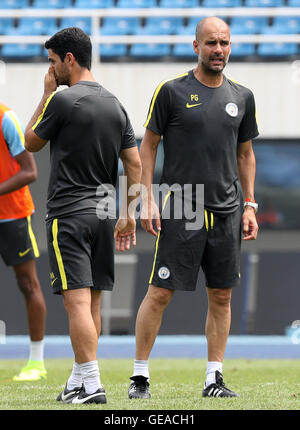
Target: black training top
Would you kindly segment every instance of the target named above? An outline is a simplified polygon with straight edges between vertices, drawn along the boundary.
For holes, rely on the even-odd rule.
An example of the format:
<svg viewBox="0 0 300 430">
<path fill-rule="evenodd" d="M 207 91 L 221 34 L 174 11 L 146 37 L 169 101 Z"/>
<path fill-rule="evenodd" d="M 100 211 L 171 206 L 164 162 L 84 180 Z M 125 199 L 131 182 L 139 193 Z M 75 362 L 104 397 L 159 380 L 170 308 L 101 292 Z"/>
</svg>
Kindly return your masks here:
<svg viewBox="0 0 300 430">
<path fill-rule="evenodd" d="M 255 109 L 255 102 L 252 92 L 245 87 L 224 77 L 222 85 L 216 88 L 208 87 L 197 81 L 192 70 L 173 79 L 164 81 L 158 86 L 153 96 L 145 126 L 163 137 L 164 157 L 164 164 L 161 182 L 171 186 L 175 184 L 204 184 L 204 204 L 207 209 L 217 213 L 230 213 L 235 211 L 239 204 L 237 157 L 237 145 L 241 142 L 245 142 L 258 136 Z"/>
<path fill-rule="evenodd" d="M 109 184 L 116 186 L 118 171 L 118 161 L 121 150 L 136 146 L 134 132 L 126 112 L 116 97 L 95 82 L 79 81 L 78 83 L 64 90 L 53 93 L 48 99 L 41 114 L 33 128 L 36 134 L 43 139 L 50 140 L 50 147 L 51 169 L 48 189 L 47 218 L 78 213 L 95 213 L 95 209 L 98 202 L 97 189 L 101 184 Z"/>
</svg>

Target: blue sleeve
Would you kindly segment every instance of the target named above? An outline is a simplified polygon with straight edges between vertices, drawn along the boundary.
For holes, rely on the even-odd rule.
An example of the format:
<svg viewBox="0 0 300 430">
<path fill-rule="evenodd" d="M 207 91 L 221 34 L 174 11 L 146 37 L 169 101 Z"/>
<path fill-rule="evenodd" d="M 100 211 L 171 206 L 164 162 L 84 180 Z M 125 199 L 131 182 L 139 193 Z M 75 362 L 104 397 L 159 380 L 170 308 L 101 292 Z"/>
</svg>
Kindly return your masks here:
<svg viewBox="0 0 300 430">
<path fill-rule="evenodd" d="M 13 157 L 15 157 L 21 153 L 25 150 L 24 143 L 24 131 L 23 127 L 21 123 L 13 111 L 6 111 L 3 117 L 2 122 L 2 130 L 5 140 L 7 143 L 10 152 Z"/>
</svg>

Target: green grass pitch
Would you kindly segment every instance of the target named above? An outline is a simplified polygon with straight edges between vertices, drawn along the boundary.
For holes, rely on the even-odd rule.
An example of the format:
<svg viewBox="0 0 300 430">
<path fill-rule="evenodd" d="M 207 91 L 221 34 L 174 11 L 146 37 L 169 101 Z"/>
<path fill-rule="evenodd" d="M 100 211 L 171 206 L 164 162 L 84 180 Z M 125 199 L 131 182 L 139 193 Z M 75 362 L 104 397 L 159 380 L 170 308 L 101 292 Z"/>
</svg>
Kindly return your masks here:
<svg viewBox="0 0 300 430">
<path fill-rule="evenodd" d="M 13 382 L 12 377 L 26 364 L 26 360 L 0 360 L 0 410 L 69 410 L 78 409 L 85 410 L 89 409 L 116 410 L 265 410 L 300 410 L 300 360 L 268 360 L 226 359 L 224 363 L 224 379 L 229 388 L 239 393 L 242 397 L 232 399 L 202 398 L 201 394 L 204 380 L 206 361 L 201 359 L 152 359 L 150 361 L 151 382 L 151 400 L 129 400 L 127 394 L 129 382 L 129 377 L 132 373 L 133 360 L 127 359 L 99 359 L 102 383 L 106 390 L 107 396 L 107 405 L 65 405 L 56 401 L 56 397 L 64 386 L 72 367 L 72 359 L 46 359 L 48 374 L 48 380 L 28 383 Z"/>
</svg>

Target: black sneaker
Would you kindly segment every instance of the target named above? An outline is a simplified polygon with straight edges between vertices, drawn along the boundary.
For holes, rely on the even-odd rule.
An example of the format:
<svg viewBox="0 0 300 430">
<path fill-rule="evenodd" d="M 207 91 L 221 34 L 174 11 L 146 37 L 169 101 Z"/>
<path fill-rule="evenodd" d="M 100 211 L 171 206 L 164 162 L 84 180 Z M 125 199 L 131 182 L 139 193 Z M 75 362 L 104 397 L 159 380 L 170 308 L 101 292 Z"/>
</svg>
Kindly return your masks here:
<svg viewBox="0 0 300 430">
<path fill-rule="evenodd" d="M 149 383 L 146 377 L 140 375 L 129 377 L 132 381 L 129 388 L 128 393 L 130 399 L 135 398 L 147 399 L 151 397 L 149 389 Z"/>
<path fill-rule="evenodd" d="M 105 390 L 101 387 L 94 393 L 90 394 L 86 393 L 84 387 L 77 396 L 73 397 L 72 401 L 70 402 L 73 404 L 78 404 L 91 403 L 102 404 L 107 403 Z"/>
<path fill-rule="evenodd" d="M 216 383 L 211 384 L 203 389 L 202 396 L 203 397 L 239 397 L 239 395 L 235 393 L 226 387 L 224 381 L 223 383 L 223 378 L 222 374 L 218 371 L 215 372 L 216 378 Z"/>
<path fill-rule="evenodd" d="M 82 391 L 83 387 L 84 386 L 78 387 L 76 387 L 70 390 L 67 389 L 67 383 L 64 389 L 58 396 L 56 400 L 65 403 L 71 403 L 73 398 L 75 397 Z"/>
</svg>

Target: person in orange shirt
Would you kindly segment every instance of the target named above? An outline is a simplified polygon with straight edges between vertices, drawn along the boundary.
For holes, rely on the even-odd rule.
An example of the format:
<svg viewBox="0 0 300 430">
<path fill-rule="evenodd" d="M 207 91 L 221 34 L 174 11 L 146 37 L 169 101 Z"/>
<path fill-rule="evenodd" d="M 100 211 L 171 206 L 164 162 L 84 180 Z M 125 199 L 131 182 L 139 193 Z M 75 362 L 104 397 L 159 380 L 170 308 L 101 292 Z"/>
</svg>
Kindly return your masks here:
<svg viewBox="0 0 300 430">
<path fill-rule="evenodd" d="M 13 377 L 13 381 L 33 381 L 47 378 L 47 372 L 44 365 L 44 337 L 46 313 L 46 307 L 36 270 L 35 258 L 39 257 L 39 251 L 32 227 L 32 218 L 35 208 L 28 185 L 37 179 L 37 168 L 32 154 L 25 150 L 23 128 L 15 113 L 4 105 L 0 103 L 0 254 L 5 264 L 13 267 L 19 289 L 23 294 L 27 311 L 30 340 L 30 353 L 27 365 L 21 370 L 19 374 Z"/>
</svg>

